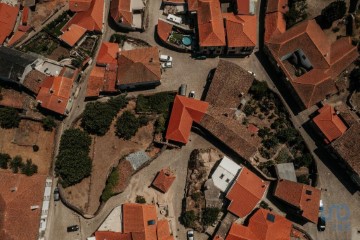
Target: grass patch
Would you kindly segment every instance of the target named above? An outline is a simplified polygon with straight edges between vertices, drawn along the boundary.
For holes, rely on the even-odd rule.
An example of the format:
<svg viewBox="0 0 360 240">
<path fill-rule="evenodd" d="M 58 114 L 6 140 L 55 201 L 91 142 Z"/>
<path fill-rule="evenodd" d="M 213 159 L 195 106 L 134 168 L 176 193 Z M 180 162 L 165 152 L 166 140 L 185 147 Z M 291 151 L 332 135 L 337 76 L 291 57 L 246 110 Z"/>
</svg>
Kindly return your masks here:
<svg viewBox="0 0 360 240">
<path fill-rule="evenodd" d="M 107 180 L 106 185 L 101 196 L 101 200 L 102 202 L 106 202 L 109 199 L 115 194 L 113 191 L 114 187 L 118 184 L 119 180 L 119 174 L 116 168 L 113 168 L 112 171 Z"/>
</svg>

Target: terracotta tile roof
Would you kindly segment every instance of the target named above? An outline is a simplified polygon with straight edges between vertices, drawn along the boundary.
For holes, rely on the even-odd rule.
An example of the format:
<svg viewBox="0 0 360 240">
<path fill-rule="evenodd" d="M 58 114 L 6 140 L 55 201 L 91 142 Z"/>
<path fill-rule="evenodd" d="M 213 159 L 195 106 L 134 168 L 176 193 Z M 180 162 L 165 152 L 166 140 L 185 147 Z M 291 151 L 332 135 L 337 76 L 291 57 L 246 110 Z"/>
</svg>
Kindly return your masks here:
<svg viewBox="0 0 360 240">
<path fill-rule="evenodd" d="M 92 0 L 70 0 L 69 3 L 69 9 L 74 12 L 88 11 L 91 6 L 91 4 Z M 98 0 L 94 0 L 92 1 L 96 1 Z"/>
<path fill-rule="evenodd" d="M 152 184 L 154 187 L 158 189 L 164 193 L 166 193 L 169 189 L 176 178 L 175 174 L 168 168 L 164 168 L 159 172 L 158 173 Z"/>
<path fill-rule="evenodd" d="M 121 51 L 118 58 L 118 73 L 117 77 L 118 81 L 118 85 L 122 85 L 139 83 L 148 82 L 155 82 L 160 81 L 161 75 L 159 56 L 159 52 L 157 47 L 150 47 L 146 48 L 142 48 L 125 51 Z"/>
<path fill-rule="evenodd" d="M 23 38 L 26 33 L 27 32 L 20 31 L 16 31 L 10 39 L 7 45 L 8 46 L 12 46 L 19 41 L 19 40 Z"/>
<path fill-rule="evenodd" d="M 250 132 L 245 125 L 243 125 L 240 121 L 236 120 L 235 111 L 229 108 L 225 109 L 222 107 L 213 107 L 211 104 L 207 112 L 199 124 L 207 131 L 215 137 L 233 150 L 233 151 L 246 160 L 250 161 L 251 158 L 256 154 L 257 150 L 261 143 L 261 139 L 257 135 Z"/>
<path fill-rule="evenodd" d="M 199 43 L 200 47 L 217 46 L 226 46 L 225 32 L 221 10 L 220 3 L 218 0 L 199 0 L 198 3 L 197 15 L 199 38 Z"/>
<path fill-rule="evenodd" d="M 133 16 L 131 6 L 131 0 L 111 0 L 110 10 L 110 14 L 113 19 L 117 22 L 121 22 L 120 21 L 124 24 L 130 25 L 131 26 L 133 22 Z"/>
<path fill-rule="evenodd" d="M 109 70 L 109 67 L 101 67 L 95 66 L 92 70 L 89 77 L 88 82 L 87 88 L 86 97 L 97 97 L 99 96 L 101 92 L 106 93 L 110 93 L 115 92 L 117 91 L 115 87 L 116 85 L 116 69 L 113 71 Z"/>
<path fill-rule="evenodd" d="M 197 11 L 198 7 L 198 0 L 187 0 L 188 10 L 191 11 Z"/>
<path fill-rule="evenodd" d="M 90 10 L 79 12 L 77 12 L 71 20 L 63 27 L 61 31 L 64 32 L 73 24 L 74 24 L 86 29 L 86 30 L 91 32 L 93 31 L 102 32 L 103 20 L 104 16 L 104 0 L 93 0 L 89 9 Z"/>
<path fill-rule="evenodd" d="M 157 33 L 160 39 L 164 40 L 162 41 L 167 41 L 169 36 L 170 36 L 173 26 L 173 25 L 159 18 L 157 28 Z"/>
<path fill-rule="evenodd" d="M 73 86 L 73 79 L 68 78 L 64 77 L 48 77 L 41 83 L 40 90 L 36 98 L 36 100 L 40 103 L 42 107 L 57 113 L 64 115 L 69 99 L 70 99 Z"/>
<path fill-rule="evenodd" d="M 0 3 L 0 44 L 3 44 L 7 37 L 12 33 L 16 23 L 18 12 L 19 14 L 19 7 L 17 6 L 11 6 L 4 3 Z"/>
<path fill-rule="evenodd" d="M 67 30 L 63 32 L 63 34 L 58 38 L 61 40 L 68 44 L 68 45 L 72 47 L 83 37 L 87 30 L 84 28 L 76 24 L 72 24 Z"/>
<path fill-rule="evenodd" d="M 302 211 L 301 212 L 300 215 L 306 219 L 314 223 L 318 222 L 319 205 L 321 194 L 320 190 L 315 188 L 308 185 L 303 184 L 286 180 L 279 180 L 276 186 L 274 195 L 278 198 L 282 200 Z"/>
<path fill-rule="evenodd" d="M 260 201 L 264 195 L 266 191 L 268 186 L 268 182 L 264 181 L 248 169 L 243 167 L 238 176 L 236 180 L 228 192 L 226 196 L 231 202 L 228 207 L 228 211 L 232 212 L 232 213 L 241 218 L 247 216 L 256 206 Z"/>
<path fill-rule="evenodd" d="M 0 210 L 1 214 L 0 225 L 1 226 L 0 233 L 0 239 L 8 240 L 11 239 L 21 240 L 36 239 L 38 238 L 40 222 L 41 210 L 45 185 L 46 176 L 37 174 L 30 177 L 20 174 L 15 174 L 3 172 L 0 172 Z M 37 206 L 41 206 L 35 210 L 31 210 L 31 206 Z"/>
<path fill-rule="evenodd" d="M 236 3 L 237 10 L 237 14 L 242 14 L 246 15 L 250 14 L 250 1 L 252 0 L 236 0 L 237 4 Z"/>
<path fill-rule="evenodd" d="M 177 4 L 181 4 L 185 3 L 185 0 L 163 0 L 163 3 L 170 3 Z"/>
<path fill-rule="evenodd" d="M 358 54 L 355 47 L 350 44 L 349 39 L 339 39 L 336 43 L 330 44 L 325 34 L 314 20 L 308 20 L 296 25 L 282 34 L 272 36 L 267 45 L 275 59 L 286 75 L 297 92 L 305 107 L 309 107 L 326 98 L 326 96 L 338 92 L 333 79 L 358 57 Z M 300 49 L 303 51 L 309 61 L 311 62 L 313 69 L 299 77 L 289 72 L 293 69 L 290 63 L 280 60 L 285 56 Z"/>
<path fill-rule="evenodd" d="M 116 59 L 119 51 L 119 47 L 118 43 L 102 42 L 98 55 L 96 61 L 97 64 L 101 65 L 112 64 L 116 64 L 117 62 L 117 60 Z"/>
<path fill-rule="evenodd" d="M 313 120 L 318 127 L 326 137 L 329 142 L 331 142 L 342 135 L 347 129 L 346 125 L 345 125 L 336 113 L 333 107 L 329 105 L 324 105 L 318 112 L 320 113 Z"/>
<path fill-rule="evenodd" d="M 225 19 L 226 30 L 227 42 L 227 47 L 255 47 L 257 40 L 257 21 L 255 15 L 235 15 L 232 13 L 224 13 L 223 15 Z"/>
<path fill-rule="evenodd" d="M 29 14 L 30 8 L 28 7 L 24 7 L 23 11 L 22 12 L 22 17 L 21 19 L 22 25 L 27 25 Z"/>
<path fill-rule="evenodd" d="M 166 139 L 183 143 L 187 143 L 189 138 L 192 125 L 193 121 L 199 123 L 205 114 L 208 108 L 209 103 L 198 100 L 191 98 L 183 97 L 185 96 L 176 95 L 173 105 L 169 122 L 166 134 Z"/>
<path fill-rule="evenodd" d="M 256 134 L 259 130 L 260 129 L 253 124 L 249 124 L 247 127 L 250 132 L 255 134 L 255 132 Z"/>
<path fill-rule="evenodd" d="M 217 107 L 230 108 L 237 108 L 240 104 L 241 99 L 240 95 L 247 94 L 253 82 L 254 78 L 253 76 L 237 64 L 228 61 L 220 60 L 217 67 L 213 78 L 205 99 L 205 101 L 212 105 Z"/>
<path fill-rule="evenodd" d="M 284 16 L 281 12 L 274 12 L 266 14 L 265 19 L 265 33 L 264 38 L 265 42 L 268 42 L 273 35 L 278 35 L 284 33 L 286 30 L 286 22 Z"/>
<path fill-rule="evenodd" d="M 129 233 L 112 232 L 110 231 L 98 231 L 96 232 L 95 233 L 95 239 L 98 240 L 132 240 L 131 234 Z"/>
<path fill-rule="evenodd" d="M 131 233 L 133 240 L 157 240 L 157 216 L 156 209 L 155 205 L 145 204 L 127 203 L 123 205 L 122 209 L 123 211 L 123 233 Z"/>
<path fill-rule="evenodd" d="M 277 12 L 285 13 L 287 12 L 289 8 L 288 7 L 288 0 L 268 0 L 267 3 L 266 13 L 270 13 Z"/>
<path fill-rule="evenodd" d="M 356 123 L 351 126 L 343 135 L 331 143 L 332 146 L 346 163 L 353 169 L 353 171 L 360 175 L 360 151 L 358 151 L 358 147 L 360 140 L 360 123 Z"/>
<path fill-rule="evenodd" d="M 226 239 L 227 240 L 290 240 L 290 237 L 292 229 L 292 223 L 284 217 L 276 214 L 267 210 L 260 208 L 255 213 L 250 219 L 247 227 L 236 223 L 233 223 Z"/>
<path fill-rule="evenodd" d="M 216 235 L 213 240 L 224 240 L 221 236 L 217 235 Z"/>
<path fill-rule="evenodd" d="M 23 86 L 30 90 L 34 93 L 36 94 L 39 92 L 41 84 L 48 76 L 45 74 L 35 69 L 33 70 L 31 70 L 25 77 L 23 82 Z"/>
<path fill-rule="evenodd" d="M 169 223 L 166 219 L 162 219 L 158 221 L 157 226 L 157 239 L 160 240 L 174 240 L 174 238 L 170 233 Z"/>
</svg>

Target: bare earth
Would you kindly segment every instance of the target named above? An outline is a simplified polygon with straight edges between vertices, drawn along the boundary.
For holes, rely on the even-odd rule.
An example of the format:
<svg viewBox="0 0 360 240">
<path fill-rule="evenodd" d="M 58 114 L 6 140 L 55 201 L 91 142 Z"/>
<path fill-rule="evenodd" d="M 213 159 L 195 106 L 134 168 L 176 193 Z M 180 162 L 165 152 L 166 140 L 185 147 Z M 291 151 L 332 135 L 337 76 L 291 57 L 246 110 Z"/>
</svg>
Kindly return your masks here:
<svg viewBox="0 0 360 240">
<path fill-rule="evenodd" d="M 43 21 L 44 21 L 58 9 L 59 9 L 64 5 L 65 5 L 67 1 L 65 0 L 52 0 L 44 2 L 40 3 L 37 3 L 36 6 L 35 14 L 32 14 L 32 25 L 35 29 L 41 26 Z"/>
<path fill-rule="evenodd" d="M 321 10 L 323 9 L 332 2 L 335 0 L 307 0 L 308 8 L 308 19 L 312 19 L 321 14 Z M 350 1 L 351 0 L 345 0 L 347 8 L 349 7 Z"/>
<path fill-rule="evenodd" d="M 18 129 L 4 129 L 0 128 L 0 152 L 9 154 L 12 157 L 19 155 L 23 158 L 23 162 L 28 159 L 32 159 L 32 162 L 38 166 L 38 174 L 48 174 L 51 161 L 53 157 L 53 153 L 55 132 L 48 132 L 43 130 L 41 123 L 35 122 L 28 120 L 22 120 Z M 36 144 L 40 147 L 38 152 L 34 152 L 32 146 Z"/>
</svg>

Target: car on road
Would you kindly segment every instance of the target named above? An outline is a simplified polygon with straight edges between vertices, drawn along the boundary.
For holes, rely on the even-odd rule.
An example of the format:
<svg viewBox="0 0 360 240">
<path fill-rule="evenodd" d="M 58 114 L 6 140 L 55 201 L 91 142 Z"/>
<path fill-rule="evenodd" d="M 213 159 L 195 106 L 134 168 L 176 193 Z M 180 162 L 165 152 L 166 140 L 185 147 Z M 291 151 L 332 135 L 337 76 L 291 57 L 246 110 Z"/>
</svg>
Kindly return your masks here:
<svg viewBox="0 0 360 240">
<path fill-rule="evenodd" d="M 165 55 L 160 55 L 160 61 L 165 62 L 171 62 L 173 59 L 171 56 Z"/>
<path fill-rule="evenodd" d="M 188 230 L 187 233 L 187 240 L 194 240 L 194 231 L 192 230 Z"/>
<path fill-rule="evenodd" d="M 54 190 L 54 201 L 59 201 L 60 200 L 59 189 L 56 187 Z"/>
<path fill-rule="evenodd" d="M 195 91 L 190 91 L 189 96 L 189 98 L 195 98 Z"/>
<path fill-rule="evenodd" d="M 319 206 L 319 210 L 321 213 L 324 209 L 323 200 L 320 200 Z"/>
<path fill-rule="evenodd" d="M 79 226 L 77 225 L 71 225 L 73 226 L 68 226 L 67 228 L 67 232 L 74 232 L 79 230 Z"/>
<path fill-rule="evenodd" d="M 325 231 L 326 225 L 326 221 L 324 216 L 320 216 L 318 219 L 318 223 L 317 225 L 318 231 Z"/>
<path fill-rule="evenodd" d="M 161 64 L 162 68 L 172 68 L 172 62 L 164 62 L 162 63 Z"/>
</svg>

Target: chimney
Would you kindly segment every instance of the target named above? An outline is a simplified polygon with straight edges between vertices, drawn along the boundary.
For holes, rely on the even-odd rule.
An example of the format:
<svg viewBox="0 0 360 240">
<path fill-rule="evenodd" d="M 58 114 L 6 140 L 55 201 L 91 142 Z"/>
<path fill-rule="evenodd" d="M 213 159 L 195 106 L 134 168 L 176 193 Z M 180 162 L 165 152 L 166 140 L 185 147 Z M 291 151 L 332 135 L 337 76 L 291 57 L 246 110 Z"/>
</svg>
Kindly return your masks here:
<svg viewBox="0 0 360 240">
<path fill-rule="evenodd" d="M 31 210 L 35 210 L 39 208 L 39 205 L 33 205 L 29 208 L 31 208 Z"/>
<path fill-rule="evenodd" d="M 153 62 L 153 58 L 150 58 L 149 62 Z"/>
<path fill-rule="evenodd" d="M 16 192 L 17 191 L 17 187 L 12 187 L 14 188 L 10 188 L 11 193 L 12 192 Z"/>
</svg>

